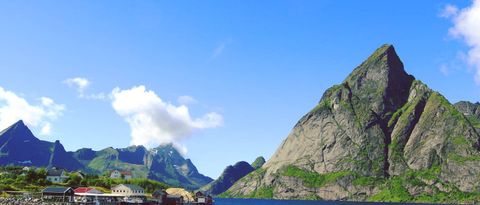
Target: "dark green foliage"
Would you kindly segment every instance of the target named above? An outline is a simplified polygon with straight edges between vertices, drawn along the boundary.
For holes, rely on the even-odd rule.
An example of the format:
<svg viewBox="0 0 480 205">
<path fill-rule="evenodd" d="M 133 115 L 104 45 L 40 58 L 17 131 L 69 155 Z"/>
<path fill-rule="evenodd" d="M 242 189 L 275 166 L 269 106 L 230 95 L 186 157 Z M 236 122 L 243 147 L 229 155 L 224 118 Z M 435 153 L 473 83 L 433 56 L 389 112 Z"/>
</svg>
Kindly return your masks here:
<svg viewBox="0 0 480 205">
<path fill-rule="evenodd" d="M 314 188 L 318 187 L 322 187 L 327 184 L 333 182 L 334 182 L 338 179 L 343 177 L 352 175 L 352 172 L 348 171 L 333 172 L 324 174 L 320 174 L 315 172 L 309 171 L 304 170 L 294 166 L 290 165 L 291 166 L 288 166 L 283 170 L 282 175 L 286 176 L 295 177 L 301 178 L 305 186 Z"/>
<path fill-rule="evenodd" d="M 355 185 L 364 186 L 374 186 L 382 184 L 385 182 L 385 178 L 380 177 L 362 176 L 356 176 L 352 183 Z"/>
<path fill-rule="evenodd" d="M 43 189 L 44 187 L 52 185 L 52 183 L 46 180 L 46 172 L 44 168 L 37 168 L 39 169 L 32 168 L 28 171 L 23 171 L 23 167 L 13 166 L 8 166 L 4 167 L 0 167 L 0 191 L 19 191 L 24 190 L 37 192 Z M 89 187 L 91 186 L 103 188 L 107 190 L 116 185 L 121 184 L 134 184 L 143 187 L 148 194 L 158 189 L 165 189 L 169 187 L 168 185 L 153 180 L 145 179 L 132 179 L 128 180 L 116 179 L 112 179 L 107 176 L 87 175 L 82 179 L 77 173 L 68 173 L 69 179 L 64 183 L 55 184 L 53 185 L 76 187 L 84 186 Z"/>
<path fill-rule="evenodd" d="M 32 169 L 27 171 L 23 170 L 22 171 L 23 167 L 13 166 L 8 166 L 4 167 L 0 167 L 0 191 L 7 191 L 28 190 L 37 191 L 41 189 L 41 187 L 51 185 L 51 183 L 45 179 L 46 177 L 46 173 L 45 169 L 35 169 L 37 170 Z"/>
<path fill-rule="evenodd" d="M 387 181 L 382 190 L 378 193 L 368 198 L 369 201 L 373 201 L 392 202 L 405 202 L 412 201 L 412 197 L 409 193 L 404 186 L 404 181 L 399 177 L 393 177 L 393 178 Z"/>
</svg>

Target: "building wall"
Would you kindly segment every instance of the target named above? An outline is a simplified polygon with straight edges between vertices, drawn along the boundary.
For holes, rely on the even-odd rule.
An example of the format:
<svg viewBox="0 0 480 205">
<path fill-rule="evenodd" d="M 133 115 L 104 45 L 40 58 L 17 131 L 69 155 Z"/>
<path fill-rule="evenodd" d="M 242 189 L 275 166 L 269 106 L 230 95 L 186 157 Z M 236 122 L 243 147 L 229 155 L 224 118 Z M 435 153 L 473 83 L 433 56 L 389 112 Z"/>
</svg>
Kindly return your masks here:
<svg viewBox="0 0 480 205">
<path fill-rule="evenodd" d="M 129 188 L 125 186 L 120 186 L 112 188 L 112 193 L 115 194 L 119 194 L 124 196 L 139 195 L 144 195 L 144 191 L 142 190 L 132 190 Z"/>
<path fill-rule="evenodd" d="M 121 178 L 121 173 L 117 170 L 115 170 L 111 173 L 110 178 L 114 178 L 118 179 Z"/>
<path fill-rule="evenodd" d="M 47 180 L 53 183 L 59 183 L 63 182 L 62 178 L 59 176 L 47 176 Z"/>
</svg>

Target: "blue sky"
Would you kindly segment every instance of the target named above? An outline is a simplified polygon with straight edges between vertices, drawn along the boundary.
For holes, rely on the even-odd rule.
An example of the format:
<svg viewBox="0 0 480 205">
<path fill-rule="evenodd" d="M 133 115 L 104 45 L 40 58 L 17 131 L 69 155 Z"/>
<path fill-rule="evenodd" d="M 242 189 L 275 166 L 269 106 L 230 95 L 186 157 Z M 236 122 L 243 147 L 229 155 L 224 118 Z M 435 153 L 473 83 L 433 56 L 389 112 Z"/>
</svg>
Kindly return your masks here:
<svg viewBox="0 0 480 205">
<path fill-rule="evenodd" d="M 28 118 L 28 124 L 39 138 L 52 141 L 58 138 L 68 151 L 90 146 L 96 150 L 108 147 L 127 147 L 133 142 L 153 145 L 172 141 L 185 150 L 200 171 L 214 178 L 228 165 L 243 160 L 251 162 L 258 156 L 270 157 L 300 117 L 314 107 L 327 88 L 340 82 L 375 49 L 385 43 L 394 44 L 408 72 L 443 94 L 452 102 L 462 100 L 479 101 L 480 90 L 474 76 L 478 68 L 475 59 L 468 62 L 468 52 L 474 50 L 477 41 L 466 32 L 454 35 L 451 28 L 460 23 L 458 17 L 464 8 L 470 7 L 473 1 L 403 1 L 399 2 L 371 1 L 324 1 L 0 1 L 0 96 L 0 126 L 17 118 Z M 74 78 L 85 79 L 90 82 L 80 89 Z M 445 8 L 453 8 L 450 13 L 445 13 Z M 178 100 L 182 95 L 184 103 Z M 158 130 L 149 132 L 152 127 Z M 12 99 L 11 104 L 5 99 Z"/>
</svg>

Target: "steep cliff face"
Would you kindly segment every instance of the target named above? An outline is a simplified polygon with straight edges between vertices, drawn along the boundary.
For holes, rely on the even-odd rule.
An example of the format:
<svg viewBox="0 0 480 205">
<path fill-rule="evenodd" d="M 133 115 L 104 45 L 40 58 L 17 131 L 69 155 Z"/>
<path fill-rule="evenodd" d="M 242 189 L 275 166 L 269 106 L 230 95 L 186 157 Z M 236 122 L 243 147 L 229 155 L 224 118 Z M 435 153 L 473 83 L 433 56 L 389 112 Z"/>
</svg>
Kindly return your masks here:
<svg viewBox="0 0 480 205">
<path fill-rule="evenodd" d="M 327 90 L 316 107 L 301 118 L 270 160 L 260 169 L 244 177 L 225 193 L 226 196 L 289 198 L 318 198 L 336 200 L 412 201 L 417 199 L 422 194 L 428 193 L 429 198 L 441 193 L 472 192 L 479 191 L 480 163 L 479 134 L 470 121 L 441 95 L 405 72 L 402 62 L 391 45 L 385 45 L 378 49 L 364 62 L 353 71 L 342 83 Z"/>
<path fill-rule="evenodd" d="M 54 142 L 53 149 L 52 153 L 50 157 L 50 161 L 49 166 L 60 167 L 67 168 L 65 169 L 72 170 L 80 170 L 84 167 L 83 166 L 80 162 L 73 158 L 71 153 L 67 153 L 64 148 L 62 144 L 58 140 Z"/>
</svg>

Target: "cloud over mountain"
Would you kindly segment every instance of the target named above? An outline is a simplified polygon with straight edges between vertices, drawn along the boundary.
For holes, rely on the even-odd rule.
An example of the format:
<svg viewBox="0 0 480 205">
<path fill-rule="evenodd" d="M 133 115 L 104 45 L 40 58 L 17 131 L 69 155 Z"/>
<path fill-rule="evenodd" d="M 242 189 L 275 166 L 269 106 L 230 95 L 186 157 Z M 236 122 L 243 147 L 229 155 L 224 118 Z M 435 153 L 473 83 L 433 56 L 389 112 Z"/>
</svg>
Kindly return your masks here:
<svg viewBox="0 0 480 205">
<path fill-rule="evenodd" d="M 53 99 L 46 97 L 42 97 L 39 99 L 39 103 L 34 105 L 30 103 L 25 99 L 13 92 L 0 87 L 0 129 L 6 128 L 15 122 L 19 120 L 23 120 L 27 125 L 32 126 L 39 129 L 42 135 L 47 135 L 51 134 L 52 127 L 51 122 L 63 114 L 65 107 L 64 105 L 55 103 Z"/>
<path fill-rule="evenodd" d="M 163 101 L 154 91 L 145 89 L 145 86 L 136 86 L 129 89 L 123 90 L 117 87 L 111 92 L 112 106 L 117 113 L 126 120 L 130 127 L 132 140 L 131 143 L 135 145 L 143 145 L 149 147 L 153 147 L 162 144 L 173 143 L 178 145 L 181 140 L 190 136 L 196 131 L 221 126 L 223 122 L 222 116 L 214 112 L 208 113 L 199 118 L 192 117 L 187 106 L 183 105 L 176 106 L 168 102 Z"/>
</svg>

